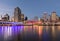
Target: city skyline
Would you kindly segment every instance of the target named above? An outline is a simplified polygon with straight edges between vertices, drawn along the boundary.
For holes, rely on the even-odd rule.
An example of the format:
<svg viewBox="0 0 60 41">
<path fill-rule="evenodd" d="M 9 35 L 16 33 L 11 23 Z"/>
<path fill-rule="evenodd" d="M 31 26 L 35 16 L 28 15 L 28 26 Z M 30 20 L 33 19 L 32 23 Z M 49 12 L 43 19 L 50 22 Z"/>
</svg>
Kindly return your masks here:
<svg viewBox="0 0 60 41">
<path fill-rule="evenodd" d="M 48 12 L 46 13 L 51 14 L 52 11 L 56 11 L 57 15 L 59 15 L 60 16 L 59 12 L 60 14 L 60 4 L 59 6 L 60 1 L 58 0 L 48 0 L 50 1 L 46 0 L 8 0 L 10 1 L 6 0 L 0 0 L 0 6 L 1 4 L 0 9 L 0 15 L 5 15 L 7 12 L 11 17 L 14 13 L 14 8 L 18 6 L 18 8 L 19 6 L 23 14 L 29 18 L 30 19 L 34 17 L 35 16 L 41 17 L 42 14 L 43 16 L 43 12 Z"/>
</svg>

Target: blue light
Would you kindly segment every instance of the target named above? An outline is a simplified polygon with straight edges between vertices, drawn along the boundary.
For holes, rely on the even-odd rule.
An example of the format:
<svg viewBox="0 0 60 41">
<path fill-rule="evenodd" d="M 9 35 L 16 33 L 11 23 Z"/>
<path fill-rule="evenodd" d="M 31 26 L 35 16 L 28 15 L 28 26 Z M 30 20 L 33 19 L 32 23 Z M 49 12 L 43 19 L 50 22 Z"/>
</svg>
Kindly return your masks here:
<svg viewBox="0 0 60 41">
<path fill-rule="evenodd" d="M 13 25 L 15 26 L 0 26 L 0 36 L 3 36 L 5 39 L 9 37 L 9 36 L 13 36 L 18 34 L 19 33 L 20 33 L 24 30 L 24 26 L 17 26 Z"/>
</svg>

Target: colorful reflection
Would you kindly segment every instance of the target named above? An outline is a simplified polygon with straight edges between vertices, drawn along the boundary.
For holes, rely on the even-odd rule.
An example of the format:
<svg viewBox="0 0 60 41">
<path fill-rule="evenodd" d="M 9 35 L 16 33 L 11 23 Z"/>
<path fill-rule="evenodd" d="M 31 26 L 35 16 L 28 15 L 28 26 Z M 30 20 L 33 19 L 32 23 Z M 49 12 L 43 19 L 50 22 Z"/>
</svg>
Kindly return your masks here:
<svg viewBox="0 0 60 41">
<path fill-rule="evenodd" d="M 56 33 L 55 32 L 55 28 L 56 27 L 52 26 L 52 35 L 54 38 Z"/>
<path fill-rule="evenodd" d="M 42 34 L 43 30 L 43 26 L 34 25 L 33 28 L 35 33 L 36 31 L 39 35 L 40 37 Z"/>
<path fill-rule="evenodd" d="M 57 28 L 60 32 L 60 26 L 59 26 Z"/>
<path fill-rule="evenodd" d="M 0 36 L 5 38 L 2 38 L 5 40 L 9 38 L 7 37 L 13 37 L 11 36 L 17 35 L 17 34 L 22 32 L 24 28 L 24 26 L 0 26 Z"/>
<path fill-rule="evenodd" d="M 39 26 L 39 36 L 41 36 L 43 32 L 43 26 Z"/>
<path fill-rule="evenodd" d="M 39 34 L 40 38 L 43 32 L 43 26 L 33 25 L 33 26 L 4 26 L 1 28 L 4 35 L 4 39 L 8 39 L 8 37 L 17 35 L 18 33 L 22 33 L 24 31 L 24 34 L 26 35 L 26 38 L 28 36 L 28 33 L 30 36 L 35 35 L 33 33 L 37 34 L 36 33 Z M 46 35 L 48 37 L 48 33 L 47 32 L 44 32 L 43 38 L 44 37 L 44 40 L 48 38 L 45 38 Z M 27 31 L 25 32 L 25 31 Z M 34 32 L 32 33 L 32 32 Z"/>
<path fill-rule="evenodd" d="M 60 29 L 60 25 L 59 27 L 58 26 L 56 30 L 56 26 L 50 26 L 52 27 L 48 26 L 44 26 L 34 25 L 30 26 L 26 25 L 28 26 L 0 26 L 0 37 L 3 37 L 2 41 L 3 39 L 6 40 L 11 37 L 13 38 L 14 36 L 14 38 L 19 34 L 20 34 L 20 38 L 24 40 L 24 39 L 28 40 L 26 39 L 34 39 L 34 40 L 38 38 L 39 39 L 44 41 L 48 41 L 52 39 L 50 38 L 54 38 L 55 40 L 55 38 L 58 34 L 57 35 L 57 31 L 60 31 L 59 29 Z M 60 37 L 59 36 L 59 38 L 60 38 Z M 1 39 L 0 38 L 0 40 L 1 40 Z"/>
</svg>

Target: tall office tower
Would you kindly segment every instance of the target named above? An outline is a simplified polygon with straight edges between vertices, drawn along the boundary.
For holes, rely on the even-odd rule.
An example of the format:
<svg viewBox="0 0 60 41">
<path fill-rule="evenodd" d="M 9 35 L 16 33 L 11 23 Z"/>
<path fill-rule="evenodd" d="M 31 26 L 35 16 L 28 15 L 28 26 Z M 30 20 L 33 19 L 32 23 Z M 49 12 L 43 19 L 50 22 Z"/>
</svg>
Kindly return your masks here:
<svg viewBox="0 0 60 41">
<path fill-rule="evenodd" d="M 54 10 L 51 14 L 51 21 L 56 22 L 57 20 L 57 16 L 55 11 Z"/>
<path fill-rule="evenodd" d="M 14 10 L 14 22 L 20 22 L 21 20 L 21 11 L 19 7 L 16 7 Z"/>
</svg>

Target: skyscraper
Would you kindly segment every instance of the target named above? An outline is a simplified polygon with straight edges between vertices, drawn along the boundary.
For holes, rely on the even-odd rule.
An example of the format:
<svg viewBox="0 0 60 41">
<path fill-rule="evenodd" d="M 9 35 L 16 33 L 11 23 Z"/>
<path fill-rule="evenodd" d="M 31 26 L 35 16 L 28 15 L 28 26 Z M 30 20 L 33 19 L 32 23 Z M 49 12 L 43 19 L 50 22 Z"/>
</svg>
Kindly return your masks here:
<svg viewBox="0 0 60 41">
<path fill-rule="evenodd" d="M 57 22 L 57 16 L 55 11 L 54 10 L 51 14 L 51 21 L 55 22 L 56 20 Z"/>
<path fill-rule="evenodd" d="M 14 10 L 14 22 L 20 22 L 21 18 L 21 11 L 19 7 L 16 7 Z"/>
</svg>

